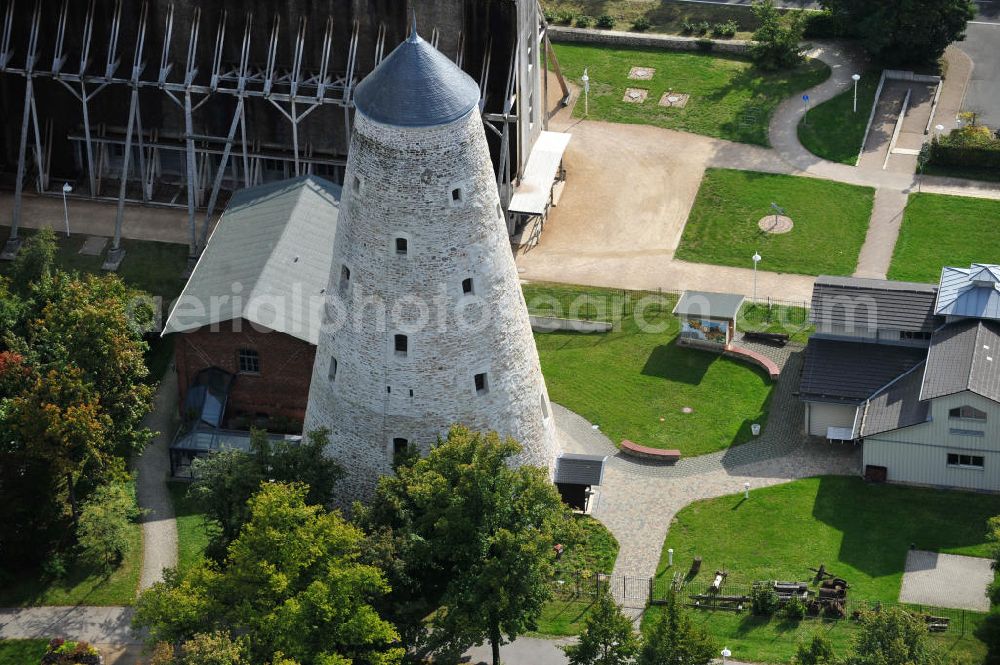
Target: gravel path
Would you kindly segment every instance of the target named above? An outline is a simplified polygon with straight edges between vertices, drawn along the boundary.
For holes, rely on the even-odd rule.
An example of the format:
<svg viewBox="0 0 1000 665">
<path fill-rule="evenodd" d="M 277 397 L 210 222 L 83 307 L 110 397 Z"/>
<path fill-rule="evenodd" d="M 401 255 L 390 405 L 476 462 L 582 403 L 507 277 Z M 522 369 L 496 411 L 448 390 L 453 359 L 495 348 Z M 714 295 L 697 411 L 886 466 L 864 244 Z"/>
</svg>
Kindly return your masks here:
<svg viewBox="0 0 1000 665">
<path fill-rule="evenodd" d="M 177 377 L 174 369 L 169 369 L 160 383 L 154 399 L 153 409 L 143 421 L 143 425 L 157 433 L 155 437 L 135 462 L 138 503 L 145 513 L 142 519 L 143 533 L 143 564 L 140 579 L 140 589 L 145 589 L 163 578 L 163 570 L 177 565 L 177 533 L 171 498 L 167 489 L 166 480 L 169 474 L 168 446 L 177 426 Z"/>
</svg>

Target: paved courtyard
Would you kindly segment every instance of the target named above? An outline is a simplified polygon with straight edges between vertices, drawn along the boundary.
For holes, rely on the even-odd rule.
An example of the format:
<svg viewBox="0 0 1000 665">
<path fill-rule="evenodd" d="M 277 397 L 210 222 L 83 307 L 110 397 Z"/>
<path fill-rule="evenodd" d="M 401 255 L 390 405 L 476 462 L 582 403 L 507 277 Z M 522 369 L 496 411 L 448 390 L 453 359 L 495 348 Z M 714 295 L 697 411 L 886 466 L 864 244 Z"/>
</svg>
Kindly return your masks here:
<svg viewBox="0 0 1000 665">
<path fill-rule="evenodd" d="M 908 551 L 899 599 L 901 602 L 947 608 L 987 612 L 991 607 L 986 591 L 994 576 L 990 559 L 947 554 L 918 550 Z"/>
</svg>

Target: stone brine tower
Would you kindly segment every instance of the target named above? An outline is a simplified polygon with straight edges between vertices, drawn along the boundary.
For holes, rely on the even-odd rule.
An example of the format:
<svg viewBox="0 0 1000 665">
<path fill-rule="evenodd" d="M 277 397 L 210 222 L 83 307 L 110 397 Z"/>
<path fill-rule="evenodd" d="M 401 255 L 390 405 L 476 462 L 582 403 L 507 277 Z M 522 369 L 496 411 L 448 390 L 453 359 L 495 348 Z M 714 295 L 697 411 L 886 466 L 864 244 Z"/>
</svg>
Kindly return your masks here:
<svg viewBox="0 0 1000 665">
<path fill-rule="evenodd" d="M 518 462 L 553 469 L 558 449 L 550 405 L 506 229 L 479 108 L 479 88 L 472 79 L 414 31 L 357 87 L 355 117 L 327 297 L 327 311 L 317 350 L 305 423 L 306 431 L 325 426 L 331 432 L 330 454 L 345 466 L 344 494 L 362 499 L 370 495 L 379 476 L 390 473 L 395 452 L 414 447 L 425 453 L 454 423 L 515 438 L 524 448 Z"/>
</svg>

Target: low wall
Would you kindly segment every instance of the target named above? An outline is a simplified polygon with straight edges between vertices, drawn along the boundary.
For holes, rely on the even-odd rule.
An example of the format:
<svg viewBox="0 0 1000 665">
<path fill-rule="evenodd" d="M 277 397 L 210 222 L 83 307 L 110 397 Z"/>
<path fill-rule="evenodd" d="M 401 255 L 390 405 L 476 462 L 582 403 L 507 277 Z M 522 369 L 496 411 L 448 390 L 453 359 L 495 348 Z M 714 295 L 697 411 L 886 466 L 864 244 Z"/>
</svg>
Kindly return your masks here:
<svg viewBox="0 0 1000 665">
<path fill-rule="evenodd" d="M 656 48 L 671 50 L 684 50 L 689 51 L 700 50 L 739 55 L 746 54 L 749 49 L 748 42 L 744 40 L 723 40 L 675 35 L 652 34 L 610 30 L 602 30 L 561 26 L 549 26 L 548 35 L 551 41 L 559 42 L 589 43 L 614 46 Z M 711 48 L 706 48 L 709 43 Z"/>
<path fill-rule="evenodd" d="M 917 74 L 911 71 L 901 70 L 887 70 L 883 71 L 886 78 L 892 80 L 912 81 L 915 82 L 933 84 L 939 83 L 942 79 L 939 75 L 925 75 Z"/>
<path fill-rule="evenodd" d="M 529 317 L 533 332 L 543 332 L 568 331 L 590 333 L 606 333 L 612 330 L 613 324 L 606 322 L 536 316 Z"/>
</svg>

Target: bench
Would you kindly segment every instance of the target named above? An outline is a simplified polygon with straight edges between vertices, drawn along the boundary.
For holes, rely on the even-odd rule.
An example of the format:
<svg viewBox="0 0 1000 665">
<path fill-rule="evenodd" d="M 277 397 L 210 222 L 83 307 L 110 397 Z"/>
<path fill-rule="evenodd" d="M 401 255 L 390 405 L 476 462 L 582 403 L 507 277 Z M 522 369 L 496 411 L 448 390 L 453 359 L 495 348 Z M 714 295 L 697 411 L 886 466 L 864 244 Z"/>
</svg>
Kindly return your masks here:
<svg viewBox="0 0 1000 665">
<path fill-rule="evenodd" d="M 742 334 L 745 340 L 754 340 L 784 346 L 789 341 L 790 337 L 787 333 L 778 333 L 751 331 L 747 331 Z"/>
<path fill-rule="evenodd" d="M 653 448 L 640 445 L 628 440 L 621 440 L 621 451 L 632 456 L 648 459 L 670 462 L 678 462 L 681 458 L 681 454 L 679 450 Z"/>
</svg>

